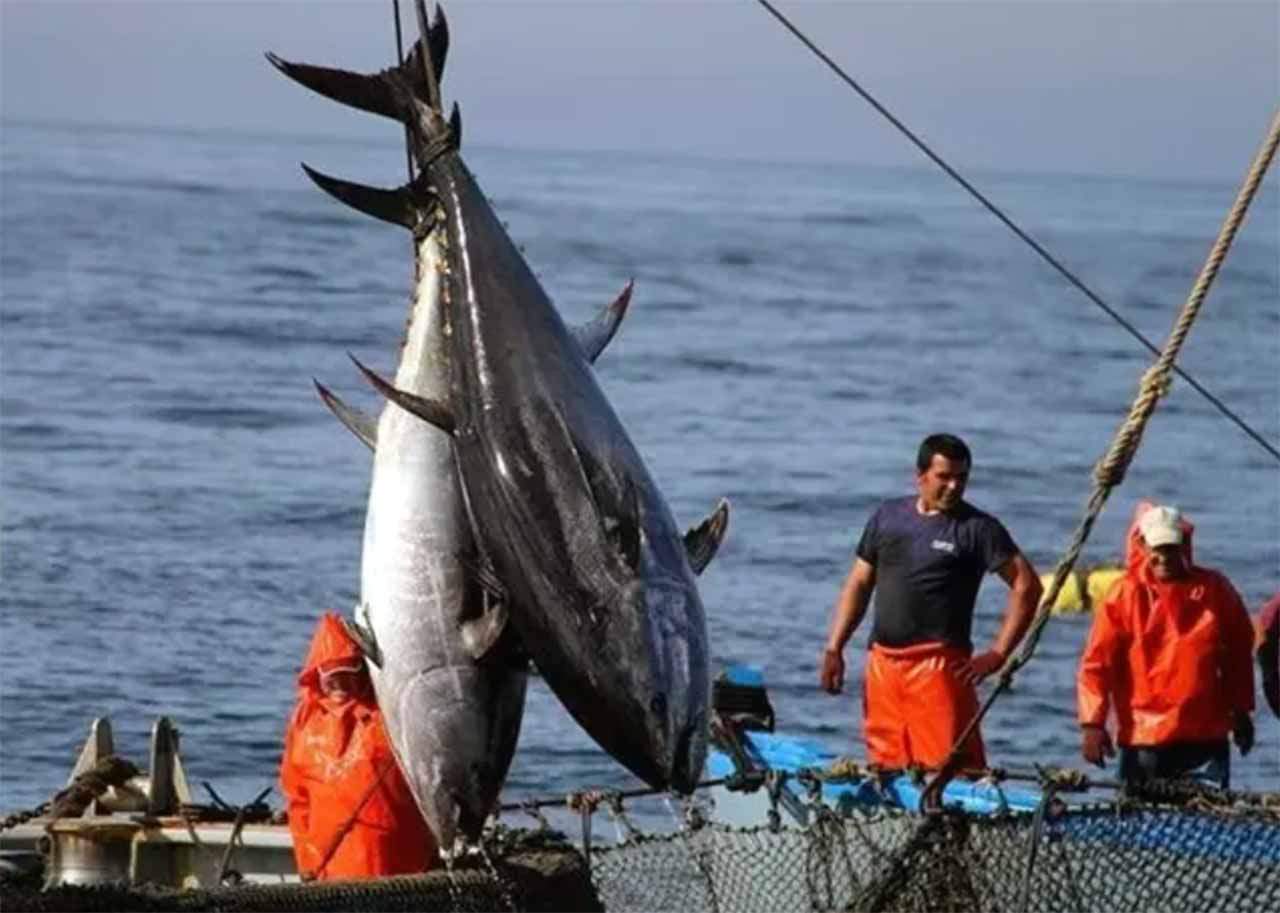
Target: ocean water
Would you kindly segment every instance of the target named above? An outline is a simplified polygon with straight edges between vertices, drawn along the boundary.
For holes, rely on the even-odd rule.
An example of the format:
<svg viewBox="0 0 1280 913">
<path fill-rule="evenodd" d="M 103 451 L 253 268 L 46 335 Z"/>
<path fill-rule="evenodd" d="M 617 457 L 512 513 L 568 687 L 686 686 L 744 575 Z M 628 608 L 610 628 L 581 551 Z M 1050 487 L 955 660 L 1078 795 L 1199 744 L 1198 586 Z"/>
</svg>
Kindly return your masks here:
<svg viewBox="0 0 1280 913">
<path fill-rule="evenodd" d="M 0 307 L 0 523 L 0 811 L 33 806 L 63 784 L 93 716 L 110 716 L 121 752 L 142 763 L 153 719 L 168 714 L 181 729 L 189 776 L 240 802 L 274 780 L 297 669 L 320 611 L 349 609 L 356 597 L 370 455 L 319 403 L 313 376 L 369 410 L 379 407 L 345 353 L 390 372 L 399 349 L 412 268 L 407 233 L 344 209 L 315 189 L 295 166 L 299 158 L 338 176 L 389 186 L 402 180 L 403 154 L 394 130 L 381 142 L 6 124 L 0 136 L 2 303 Z M 734 505 L 727 543 L 702 579 L 714 666 L 747 662 L 763 669 L 782 729 L 860 756 L 860 671 L 867 624 L 851 644 L 849 692 L 832 698 L 817 689 L 817 662 L 833 602 L 861 528 L 878 499 L 911 492 L 915 446 L 926 433 L 947 429 L 967 438 L 976 454 L 969 500 L 1001 517 L 1035 565 L 1049 571 L 1069 542 L 1091 487 L 1090 470 L 1125 415 L 1148 359 L 1146 352 L 939 172 L 474 148 L 465 157 L 566 318 L 585 320 L 635 277 L 633 309 L 596 371 L 681 523 L 696 523 L 722 495 Z M 1237 190 L 1234 185 L 1098 177 L 978 174 L 971 178 L 1148 337 L 1162 343 Z M 1115 560 L 1134 503 L 1143 496 L 1178 503 L 1197 524 L 1197 560 L 1228 573 L 1253 610 L 1280 586 L 1280 465 L 1180 381 L 1155 415 L 1132 468 L 1091 535 L 1084 564 Z M 1180 364 L 1277 445 L 1280 441 L 1280 250 L 1276 180 L 1272 177 L 1235 243 Z M 1079 765 L 1073 672 L 1088 619 L 1054 619 L 1033 659 L 983 727 L 993 763 Z M 505 798 L 511 800 L 638 784 L 589 740 L 536 678 Z M 1237 786 L 1280 790 L 1280 724 L 1261 709 L 1255 752 L 1233 763 Z M 979 595 L 978 643 L 994 636 L 1005 590 L 993 577 Z"/>
</svg>

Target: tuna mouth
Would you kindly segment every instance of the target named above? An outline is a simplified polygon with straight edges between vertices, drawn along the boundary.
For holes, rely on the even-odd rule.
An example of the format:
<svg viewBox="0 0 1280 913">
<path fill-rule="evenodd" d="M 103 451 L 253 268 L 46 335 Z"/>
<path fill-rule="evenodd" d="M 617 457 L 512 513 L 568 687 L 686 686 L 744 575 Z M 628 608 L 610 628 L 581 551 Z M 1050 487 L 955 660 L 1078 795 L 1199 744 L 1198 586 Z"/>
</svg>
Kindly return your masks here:
<svg viewBox="0 0 1280 913">
<path fill-rule="evenodd" d="M 671 789 L 676 792 L 687 795 L 693 792 L 701 778 L 705 751 L 698 751 L 696 747 L 701 721 L 700 715 L 695 721 L 681 730 L 676 740 L 669 767 L 668 781 Z"/>
<path fill-rule="evenodd" d="M 650 784 L 684 794 L 691 793 L 702 777 L 706 747 L 706 714 L 696 710 L 686 719 L 681 719 L 680 706 L 672 713 L 667 694 L 659 692 L 650 699 L 649 753 L 656 765 L 657 781 Z"/>
</svg>

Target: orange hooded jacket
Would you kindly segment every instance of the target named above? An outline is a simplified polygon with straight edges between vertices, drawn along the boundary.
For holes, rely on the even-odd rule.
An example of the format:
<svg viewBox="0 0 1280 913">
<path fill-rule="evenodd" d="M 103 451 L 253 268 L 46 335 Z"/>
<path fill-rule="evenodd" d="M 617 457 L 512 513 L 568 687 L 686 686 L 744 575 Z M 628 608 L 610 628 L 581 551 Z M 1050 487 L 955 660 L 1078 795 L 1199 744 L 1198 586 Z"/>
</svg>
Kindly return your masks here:
<svg viewBox="0 0 1280 913">
<path fill-rule="evenodd" d="M 281 778 L 299 872 L 322 880 L 371 877 L 427 871 L 437 857 L 436 846 L 396 762 L 368 680 L 363 695 L 337 703 L 321 694 L 319 669 L 344 661 L 363 668 L 363 657 L 335 614 L 327 613 L 320 620 L 299 678 L 298 700 L 286 732 Z"/>
<path fill-rule="evenodd" d="M 1081 725 L 1105 725 L 1109 710 L 1115 710 L 1117 743 L 1122 746 L 1157 746 L 1172 742 L 1220 740 L 1228 736 L 1234 712 L 1251 712 L 1255 706 L 1251 657 L 1252 633 L 1250 621 L 1242 600 L 1224 575 L 1192 564 L 1192 525 L 1184 520 L 1182 549 L 1189 575 L 1178 581 L 1158 582 L 1149 569 L 1149 552 L 1139 530 L 1139 519 L 1153 505 L 1140 502 L 1127 536 L 1127 569 L 1095 611 L 1091 631 L 1081 659 L 1078 682 L 1078 714 Z"/>
</svg>

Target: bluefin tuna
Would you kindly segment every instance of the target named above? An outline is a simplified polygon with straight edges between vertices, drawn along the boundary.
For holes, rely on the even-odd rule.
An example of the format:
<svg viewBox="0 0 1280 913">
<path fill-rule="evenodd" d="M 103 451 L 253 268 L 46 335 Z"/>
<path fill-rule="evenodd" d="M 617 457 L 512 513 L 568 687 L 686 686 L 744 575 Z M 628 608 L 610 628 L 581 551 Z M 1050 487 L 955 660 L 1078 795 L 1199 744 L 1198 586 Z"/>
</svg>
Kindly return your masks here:
<svg viewBox="0 0 1280 913">
<path fill-rule="evenodd" d="M 466 568 L 474 549 L 448 437 L 388 403 L 374 422 L 317 382 L 322 398 L 346 425 L 375 452 L 362 549 L 361 598 L 351 630 L 369 657 L 373 682 L 394 751 L 421 812 L 447 854 L 458 835 L 473 841 L 494 807 L 517 745 L 525 697 L 528 660 L 516 642 L 490 625 L 491 600 Z M 406 226 L 414 233 L 415 279 L 408 323 L 394 383 L 420 396 L 447 395 L 447 350 L 442 306 L 443 228 L 436 215 L 437 204 L 420 180 L 396 190 L 375 190 L 333 178 L 302 166 L 323 190 L 364 212 Z M 392 77 L 425 97 L 426 82 L 420 41 Z M 442 73 L 448 28 L 439 14 L 428 32 L 437 80 Z M 325 70 L 288 63 L 270 54 L 271 63 L 303 83 L 325 78 Z M 382 105 L 380 78 L 364 82 L 366 105 Z"/>
<path fill-rule="evenodd" d="M 564 323 L 461 158 L 459 108 L 446 120 L 435 84 L 424 99 L 395 69 L 370 78 L 333 70 L 307 84 L 337 99 L 398 118 L 408 126 L 421 174 L 419 191 L 435 200 L 441 226 L 442 287 L 449 383 L 446 395 L 423 395 L 361 367 L 381 393 L 450 436 L 476 545 L 475 574 L 497 605 L 494 628 L 508 619 L 549 685 L 579 724 L 609 753 L 651 786 L 689 792 L 700 778 L 706 751 L 709 681 L 706 620 L 695 578 L 714 554 L 727 526 L 727 503 L 684 536 L 590 367 L 590 349 Z M 419 26 L 427 34 L 425 10 L 417 0 Z"/>
</svg>

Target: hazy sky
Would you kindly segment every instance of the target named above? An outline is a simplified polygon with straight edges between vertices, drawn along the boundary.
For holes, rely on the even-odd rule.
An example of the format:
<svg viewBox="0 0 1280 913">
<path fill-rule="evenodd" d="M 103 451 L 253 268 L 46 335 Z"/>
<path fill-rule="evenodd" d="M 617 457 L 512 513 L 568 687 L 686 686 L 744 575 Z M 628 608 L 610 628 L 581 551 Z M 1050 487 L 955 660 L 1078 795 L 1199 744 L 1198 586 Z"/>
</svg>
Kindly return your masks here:
<svg viewBox="0 0 1280 913">
<path fill-rule="evenodd" d="M 1280 99 L 1280 3 L 1098 2 L 816 2 L 777 0 L 777 6 L 870 91 L 958 167 L 1068 171 L 1241 179 Z M 445 5 L 453 35 L 444 95 L 462 105 L 466 143 L 506 146 L 689 152 L 771 160 L 812 159 L 915 166 L 924 158 L 752 0 L 581 0 L 577 2 L 453 0 Z M 371 116 L 345 110 L 292 85 L 264 61 L 268 49 L 290 59 L 371 71 L 394 62 L 391 0 L 163 0 L 0 0 L 0 89 L 5 119 L 59 120 L 385 137 L 386 124 Z M 410 0 L 401 2 L 406 27 L 413 36 Z"/>
</svg>

